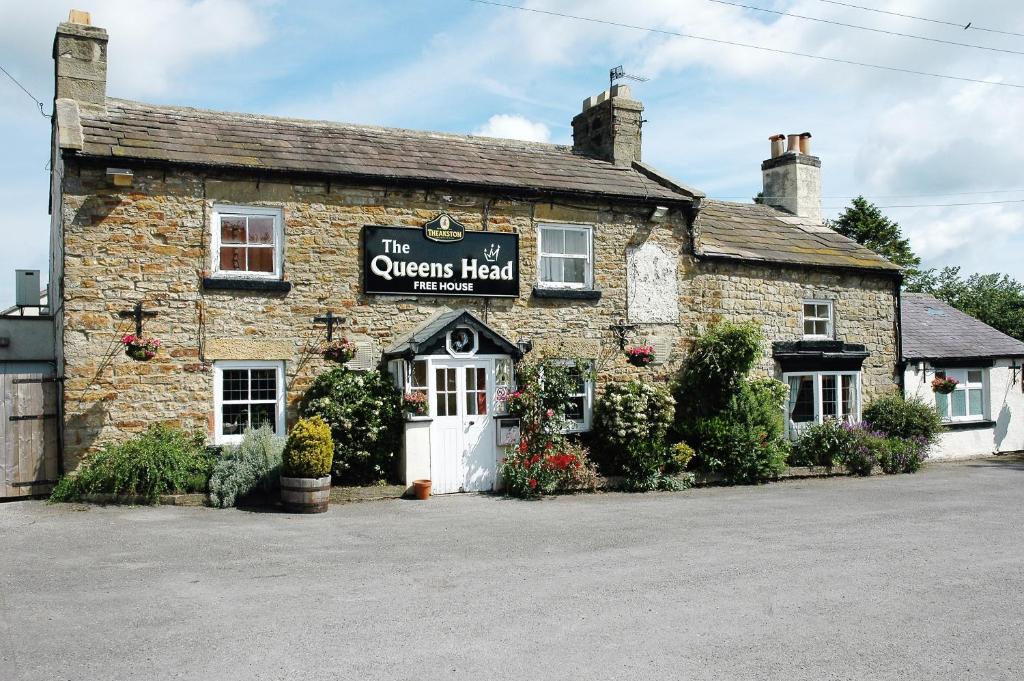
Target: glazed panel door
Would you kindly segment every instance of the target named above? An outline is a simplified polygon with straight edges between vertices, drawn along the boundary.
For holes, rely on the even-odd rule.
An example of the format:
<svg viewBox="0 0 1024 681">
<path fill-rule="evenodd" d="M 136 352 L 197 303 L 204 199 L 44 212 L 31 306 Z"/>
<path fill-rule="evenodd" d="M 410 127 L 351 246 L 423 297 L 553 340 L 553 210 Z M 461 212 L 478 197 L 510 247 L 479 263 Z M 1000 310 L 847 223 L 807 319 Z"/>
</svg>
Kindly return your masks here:
<svg viewBox="0 0 1024 681">
<path fill-rule="evenodd" d="M 433 362 L 431 449 L 431 476 L 434 492 L 439 494 L 468 491 L 489 491 L 495 487 L 497 469 L 494 419 L 492 413 L 493 397 L 493 359 L 446 359 Z"/>
<path fill-rule="evenodd" d="M 432 399 L 431 412 L 433 419 L 431 426 L 431 476 L 433 493 L 441 494 L 461 491 L 463 480 L 462 452 L 464 448 L 463 427 L 463 401 L 459 399 L 460 368 L 453 362 L 445 364 L 434 362 L 431 395 Z"/>
</svg>

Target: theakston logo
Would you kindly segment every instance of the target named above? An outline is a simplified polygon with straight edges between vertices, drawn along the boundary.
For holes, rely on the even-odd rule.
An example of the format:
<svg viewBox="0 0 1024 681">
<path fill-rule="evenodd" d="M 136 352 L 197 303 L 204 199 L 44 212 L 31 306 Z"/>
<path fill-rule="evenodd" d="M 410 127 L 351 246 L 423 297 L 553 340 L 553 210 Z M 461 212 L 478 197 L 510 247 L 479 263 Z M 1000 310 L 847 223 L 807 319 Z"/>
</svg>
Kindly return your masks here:
<svg viewBox="0 0 1024 681">
<path fill-rule="evenodd" d="M 464 238 L 465 232 L 465 226 L 447 214 L 441 214 L 424 225 L 424 234 L 427 239 L 437 242 L 455 242 L 460 241 Z"/>
</svg>

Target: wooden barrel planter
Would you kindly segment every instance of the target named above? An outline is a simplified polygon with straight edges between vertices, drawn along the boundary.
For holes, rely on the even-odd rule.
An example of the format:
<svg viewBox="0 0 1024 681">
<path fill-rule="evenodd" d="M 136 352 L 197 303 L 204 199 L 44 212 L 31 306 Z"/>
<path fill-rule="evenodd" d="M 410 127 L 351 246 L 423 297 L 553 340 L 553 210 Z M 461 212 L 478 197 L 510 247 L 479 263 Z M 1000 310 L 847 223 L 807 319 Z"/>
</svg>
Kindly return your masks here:
<svg viewBox="0 0 1024 681">
<path fill-rule="evenodd" d="M 328 510 L 331 486 L 331 475 L 318 478 L 301 478 L 281 477 L 281 498 L 286 511 L 296 513 L 322 513 Z"/>
</svg>

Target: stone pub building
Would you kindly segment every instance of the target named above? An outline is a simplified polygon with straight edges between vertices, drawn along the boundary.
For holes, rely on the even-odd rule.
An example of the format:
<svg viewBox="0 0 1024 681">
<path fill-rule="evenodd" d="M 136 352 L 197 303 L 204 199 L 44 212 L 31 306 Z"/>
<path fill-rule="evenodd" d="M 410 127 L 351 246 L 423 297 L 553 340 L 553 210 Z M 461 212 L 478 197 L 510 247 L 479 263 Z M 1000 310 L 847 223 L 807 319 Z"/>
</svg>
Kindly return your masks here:
<svg viewBox="0 0 1024 681">
<path fill-rule="evenodd" d="M 427 393 L 431 414 L 407 423 L 404 476 L 432 478 L 436 492 L 493 488 L 503 431 L 501 396 L 512 387 L 514 363 L 527 351 L 549 357 L 582 357 L 594 363 L 596 381 L 580 385 L 574 422 L 581 431 L 590 428 L 592 401 L 607 380 L 662 380 L 678 368 L 693 337 L 718 319 L 755 320 L 771 342 L 761 368 L 789 384 L 791 427 L 830 416 L 857 417 L 865 400 L 896 388 L 900 269 L 821 224 L 819 159 L 809 154 L 809 135 L 773 138 L 771 158 L 761 165 L 769 205 L 718 202 L 646 165 L 641 154 L 642 105 L 621 85 L 587 99 L 573 122 L 573 146 L 566 146 L 155 105 L 108 97 L 106 85 L 108 34 L 75 13 L 57 28 L 53 51 L 56 79 L 52 156 L 51 288 L 61 376 L 64 466 L 70 470 L 89 450 L 162 421 L 205 431 L 211 444 L 236 441 L 247 426 L 267 422 L 283 434 L 306 385 L 326 367 L 320 353 L 327 329 L 313 319 L 330 315 L 345 320 L 332 329 L 358 345 L 351 369 L 388 368 L 405 389 Z M 150 362 L 133 362 L 122 353 L 118 339 L 135 328 L 130 312 L 141 304 L 143 333 L 162 340 L 162 351 Z M 653 344 L 657 363 L 644 369 L 628 365 L 619 338 L 629 345 Z"/>
</svg>

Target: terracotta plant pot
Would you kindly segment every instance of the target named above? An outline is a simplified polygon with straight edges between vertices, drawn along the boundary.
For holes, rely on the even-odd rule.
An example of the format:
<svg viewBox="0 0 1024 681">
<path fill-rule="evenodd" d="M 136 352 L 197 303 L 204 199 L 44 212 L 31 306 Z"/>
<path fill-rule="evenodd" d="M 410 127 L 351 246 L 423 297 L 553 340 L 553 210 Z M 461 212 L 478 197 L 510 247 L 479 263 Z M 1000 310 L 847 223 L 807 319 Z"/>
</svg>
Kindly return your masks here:
<svg viewBox="0 0 1024 681">
<path fill-rule="evenodd" d="M 286 510 L 293 513 L 322 513 L 328 510 L 331 485 L 331 475 L 320 478 L 301 478 L 281 477 L 281 499 Z"/>
<path fill-rule="evenodd" d="M 432 487 L 431 480 L 425 479 L 414 480 L 413 485 L 415 497 L 418 500 L 428 500 L 431 495 L 431 489 Z"/>
</svg>

